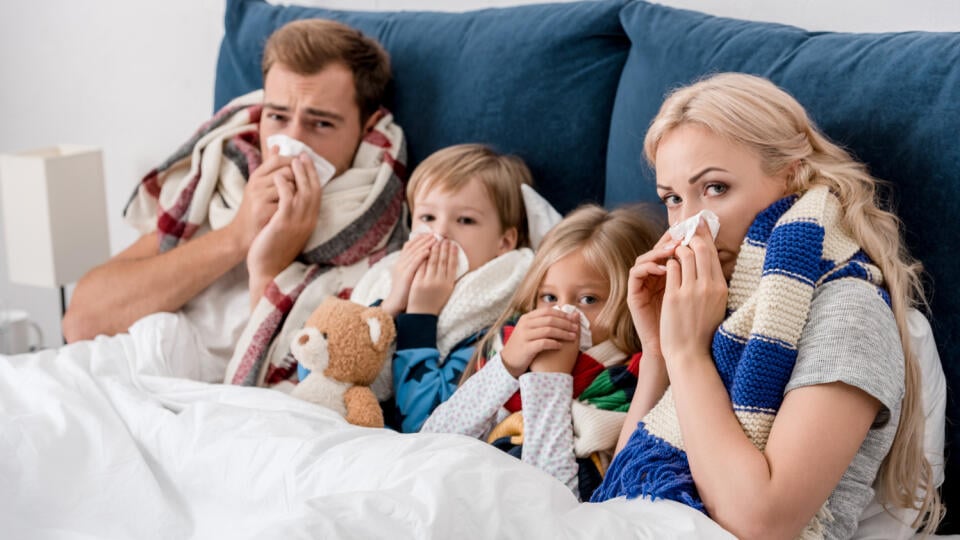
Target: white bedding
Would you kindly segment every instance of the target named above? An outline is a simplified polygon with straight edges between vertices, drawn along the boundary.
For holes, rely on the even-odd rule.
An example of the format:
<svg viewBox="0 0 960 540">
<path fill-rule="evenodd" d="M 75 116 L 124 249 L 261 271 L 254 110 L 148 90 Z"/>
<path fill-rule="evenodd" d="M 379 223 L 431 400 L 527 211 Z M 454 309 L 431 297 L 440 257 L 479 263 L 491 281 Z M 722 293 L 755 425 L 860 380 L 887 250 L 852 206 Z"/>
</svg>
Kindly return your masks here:
<svg viewBox="0 0 960 540">
<path fill-rule="evenodd" d="M 618 499 L 600 504 L 578 504 L 571 493 L 555 479 L 484 443 L 456 435 L 405 435 L 351 426 L 331 412 L 273 390 L 207 384 L 183 378 L 197 377 L 199 356 L 192 335 L 174 315 L 162 314 L 141 320 L 126 334 L 24 356 L 0 356 L 0 529 L 4 538 L 547 538 L 733 538 L 702 514 L 674 502 Z"/>
</svg>

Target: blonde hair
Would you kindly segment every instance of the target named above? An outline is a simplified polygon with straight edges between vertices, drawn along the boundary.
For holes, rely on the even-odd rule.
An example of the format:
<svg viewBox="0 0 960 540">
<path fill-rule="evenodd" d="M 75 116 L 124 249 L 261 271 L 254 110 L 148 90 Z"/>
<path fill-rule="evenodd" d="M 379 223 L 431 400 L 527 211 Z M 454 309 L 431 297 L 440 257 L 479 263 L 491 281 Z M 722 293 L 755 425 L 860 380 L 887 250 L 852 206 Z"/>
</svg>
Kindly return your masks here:
<svg viewBox="0 0 960 540">
<path fill-rule="evenodd" d="M 628 275 L 637 257 L 651 249 L 663 233 L 665 225 L 651 217 L 659 214 L 643 205 L 635 205 L 608 211 L 596 205 L 589 204 L 577 208 L 549 231 L 537 251 L 531 266 L 512 297 L 507 308 L 479 343 L 461 378 L 461 383 L 475 372 L 477 360 L 486 352 L 499 334 L 504 324 L 512 317 L 535 309 L 539 288 L 548 270 L 554 263 L 579 249 L 588 264 L 598 271 L 610 283 L 608 301 L 597 317 L 595 324 L 610 329 L 610 340 L 622 351 L 630 354 L 640 351 L 641 345 L 626 304 Z"/>
<path fill-rule="evenodd" d="M 331 64 L 342 63 L 353 73 L 355 92 L 355 101 L 360 111 L 361 125 L 379 109 L 384 100 L 391 75 L 389 55 L 377 41 L 366 36 L 358 30 L 335 21 L 323 19 L 305 19 L 289 22 L 271 34 L 265 46 L 262 61 L 262 72 L 264 79 L 273 65 L 280 64 L 300 75 L 314 75 Z"/>
<path fill-rule="evenodd" d="M 521 184 L 532 185 L 532 176 L 527 166 L 519 157 L 499 154 L 491 148 L 480 144 L 460 144 L 438 150 L 425 159 L 413 172 L 407 186 L 406 193 L 409 210 L 413 214 L 415 198 L 420 194 L 439 188 L 445 191 L 456 192 L 473 179 L 480 180 L 497 210 L 502 232 L 514 227 L 517 231 L 517 248 L 529 246 L 526 214 L 522 196 Z"/>
<path fill-rule="evenodd" d="M 919 365 L 911 351 L 907 320 L 907 309 L 926 305 L 921 279 L 922 266 L 910 256 L 901 237 L 901 222 L 893 213 L 883 208 L 877 186 L 883 183 L 870 175 L 865 166 L 817 130 L 802 106 L 790 95 L 766 79 L 739 73 L 716 74 L 676 91 L 667 98 L 647 132 L 643 148 L 647 159 L 654 166 L 658 144 L 670 130 L 687 123 L 700 124 L 718 136 L 751 149 L 760 157 L 765 173 L 772 176 L 794 166 L 790 187 L 795 193 L 802 193 L 816 185 L 825 185 L 838 197 L 843 209 L 842 224 L 882 272 L 892 301 L 892 308 L 899 330 L 905 361 L 905 390 L 897 432 L 891 448 L 878 473 L 878 490 L 882 502 L 920 511 L 914 526 L 926 517 L 925 532 L 933 532 L 942 518 L 943 508 L 934 484 L 931 466 L 923 451 L 924 418 L 921 401 L 921 382 Z"/>
</svg>

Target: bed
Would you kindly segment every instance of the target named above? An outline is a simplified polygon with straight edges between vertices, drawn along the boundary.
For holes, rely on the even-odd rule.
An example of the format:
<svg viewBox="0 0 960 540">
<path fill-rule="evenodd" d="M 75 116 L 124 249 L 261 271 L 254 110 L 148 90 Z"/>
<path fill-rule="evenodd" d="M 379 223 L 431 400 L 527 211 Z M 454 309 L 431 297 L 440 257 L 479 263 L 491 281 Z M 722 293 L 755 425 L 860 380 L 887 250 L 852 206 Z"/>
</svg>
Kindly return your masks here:
<svg viewBox="0 0 960 540">
<path fill-rule="evenodd" d="M 331 412 L 275 391 L 199 382 L 197 341 L 175 314 L 156 314 L 139 321 L 127 334 L 14 357 L 0 357 L 0 529 L 8 538 L 731 538 L 703 514 L 669 501 L 622 500 L 583 505 L 555 479 L 484 443 L 454 435 L 401 434 L 351 426 Z M 960 409 L 948 388 L 960 375 L 953 359 L 960 350 L 960 293 L 948 284 L 959 271 L 956 235 L 938 226 L 960 203 L 955 172 L 960 169 L 960 143 L 954 132 L 960 113 L 960 33 L 849 34 L 808 32 L 789 26 L 733 20 L 636 1 L 615 0 L 532 5 L 455 14 L 418 12 L 374 13 L 273 5 L 257 0 L 227 0 L 213 109 L 262 85 L 258 61 L 267 35 L 287 20 L 324 16 L 346 22 L 379 39 L 391 54 L 395 76 L 388 105 L 406 131 L 411 168 L 436 149 L 460 142 L 483 142 L 526 159 L 540 190 L 563 213 L 586 201 L 607 205 L 655 198 L 652 177 L 639 155 L 643 133 L 666 91 L 712 71 L 735 70 L 766 75 L 795 94 L 829 135 L 850 148 L 878 175 L 893 182 L 912 253 L 926 263 L 933 288 L 931 320 L 948 386 L 947 419 L 960 420 Z M 944 498 L 960 505 L 954 461 L 948 451 Z M 948 421 L 947 449 L 960 439 Z M 960 531 L 949 516 L 940 533 Z"/>
</svg>

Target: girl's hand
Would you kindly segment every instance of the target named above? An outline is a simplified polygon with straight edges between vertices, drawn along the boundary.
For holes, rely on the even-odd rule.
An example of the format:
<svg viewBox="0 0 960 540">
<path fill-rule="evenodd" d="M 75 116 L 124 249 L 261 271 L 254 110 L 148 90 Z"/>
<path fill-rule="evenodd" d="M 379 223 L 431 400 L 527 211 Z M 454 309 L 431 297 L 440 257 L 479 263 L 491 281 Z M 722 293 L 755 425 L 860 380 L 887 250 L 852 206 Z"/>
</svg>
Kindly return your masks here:
<svg viewBox="0 0 960 540">
<path fill-rule="evenodd" d="M 652 358 L 660 358 L 660 326 L 661 308 L 666 278 L 666 262 L 672 257 L 679 243 L 667 231 L 650 251 L 638 257 L 628 276 L 627 302 L 629 311 L 640 340 L 645 357 Z"/>
<path fill-rule="evenodd" d="M 392 271 L 390 292 L 381 305 L 381 308 L 393 317 L 404 311 L 407 307 L 411 286 L 417 271 L 428 258 L 432 247 L 438 242 L 432 234 L 422 234 L 406 242 L 403 247 Z"/>
<path fill-rule="evenodd" d="M 455 285 L 457 265 L 457 247 L 449 240 L 444 239 L 431 247 L 427 260 L 416 270 L 410 289 L 407 307 L 407 312 L 438 315 L 452 294 Z"/>
<path fill-rule="evenodd" d="M 516 378 L 527 371 L 534 359 L 546 351 L 559 351 L 564 345 L 571 344 L 576 351 L 578 345 L 579 319 L 580 315 L 576 312 L 568 314 L 550 307 L 543 307 L 524 314 L 519 319 L 509 339 L 500 352 L 501 360 L 508 371 Z M 571 361 L 576 361 L 576 353 Z"/>
<path fill-rule="evenodd" d="M 529 366 L 529 371 L 536 372 L 571 373 L 578 357 L 579 353 L 579 326 L 578 324 L 577 338 L 571 341 L 561 341 L 558 349 L 544 351 L 535 356 Z"/>
<path fill-rule="evenodd" d="M 702 357 L 710 358 L 713 335 L 724 317 L 727 300 L 728 288 L 713 240 L 706 225 L 701 223 L 689 246 L 675 248 L 676 259 L 667 262 L 660 323 L 660 344 L 668 369 L 672 373 L 671 366 L 688 359 Z"/>
</svg>

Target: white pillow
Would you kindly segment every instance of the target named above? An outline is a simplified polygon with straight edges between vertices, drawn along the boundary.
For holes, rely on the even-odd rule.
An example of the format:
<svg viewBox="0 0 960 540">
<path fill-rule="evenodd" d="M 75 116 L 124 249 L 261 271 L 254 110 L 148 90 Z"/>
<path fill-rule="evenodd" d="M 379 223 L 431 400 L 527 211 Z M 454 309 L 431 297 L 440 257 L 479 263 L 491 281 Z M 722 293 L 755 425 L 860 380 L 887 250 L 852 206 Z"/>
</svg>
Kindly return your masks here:
<svg viewBox="0 0 960 540">
<path fill-rule="evenodd" d="M 913 351 L 919 360 L 921 372 L 922 404 L 926 419 L 924 428 L 924 447 L 925 453 L 932 466 L 935 484 L 940 486 L 944 479 L 944 462 L 946 387 L 944 374 L 930 325 L 924 315 L 917 310 L 911 309 L 908 314 L 908 327 Z M 904 540 L 913 537 L 916 532 L 910 525 L 917 516 L 917 511 L 896 508 L 886 512 L 875 497 L 861 515 L 858 528 L 853 538 L 858 540 L 877 539 L 891 539 Z"/>
</svg>

